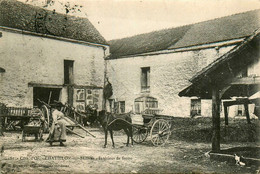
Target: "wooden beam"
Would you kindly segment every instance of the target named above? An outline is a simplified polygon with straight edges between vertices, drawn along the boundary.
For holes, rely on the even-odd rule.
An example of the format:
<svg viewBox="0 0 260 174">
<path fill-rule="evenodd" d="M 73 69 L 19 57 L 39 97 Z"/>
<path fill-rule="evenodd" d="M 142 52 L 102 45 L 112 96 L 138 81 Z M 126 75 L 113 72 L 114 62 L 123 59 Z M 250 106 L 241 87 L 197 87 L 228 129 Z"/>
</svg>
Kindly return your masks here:
<svg viewBox="0 0 260 174">
<path fill-rule="evenodd" d="M 234 78 L 231 83 L 231 85 L 247 85 L 260 84 L 260 77 L 258 76 L 254 77 L 248 77 L 238 78 Z"/>
<path fill-rule="evenodd" d="M 232 85 L 229 85 L 224 87 L 223 86 L 222 91 L 221 89 L 219 96 L 220 94 L 219 98 L 221 99 L 224 94 L 231 86 Z"/>
<path fill-rule="evenodd" d="M 212 151 L 215 152 L 219 152 L 220 150 L 220 105 L 219 90 L 217 86 L 216 85 L 212 85 L 212 120 L 213 128 L 212 126 L 213 131 L 212 138 Z"/>
<path fill-rule="evenodd" d="M 53 88 L 63 88 L 64 86 L 63 85 L 53 84 L 47 84 L 39 83 L 29 82 L 28 85 L 30 87 L 38 87 Z"/>
<path fill-rule="evenodd" d="M 228 113 L 227 108 L 229 107 L 224 104 L 224 109 L 225 121 L 225 125 L 228 125 Z"/>
<path fill-rule="evenodd" d="M 67 127 L 66 126 L 66 130 L 71 133 L 76 135 L 82 138 L 83 138 L 85 137 L 73 131 Z"/>
<path fill-rule="evenodd" d="M 249 104 L 252 103 L 251 101 L 246 98 L 245 99 L 237 100 L 228 101 L 224 101 L 223 104 L 228 107 L 228 106 L 237 105 Z"/>
<path fill-rule="evenodd" d="M 78 88 L 91 89 L 102 89 L 104 88 L 100 86 L 90 85 L 79 85 L 73 84 L 74 88 Z"/>
<path fill-rule="evenodd" d="M 225 103 L 224 101 L 223 103 L 224 109 L 225 121 L 225 125 L 228 125 L 228 114 L 227 107 L 228 107 Z M 223 87 L 221 91 L 219 93 L 219 99 L 221 100 L 222 97 L 227 90 L 230 89 L 231 85 L 226 85 L 228 86 Z"/>
</svg>

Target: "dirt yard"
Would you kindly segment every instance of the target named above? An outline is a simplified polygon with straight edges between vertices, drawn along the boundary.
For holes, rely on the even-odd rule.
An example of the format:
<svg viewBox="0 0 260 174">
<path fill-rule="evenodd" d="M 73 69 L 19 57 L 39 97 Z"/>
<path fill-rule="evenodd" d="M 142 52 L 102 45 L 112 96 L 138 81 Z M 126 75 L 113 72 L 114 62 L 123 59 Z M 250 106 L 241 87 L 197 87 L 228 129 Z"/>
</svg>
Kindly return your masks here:
<svg viewBox="0 0 260 174">
<path fill-rule="evenodd" d="M 74 135 L 69 135 L 65 147 L 55 146 L 50 147 L 49 143 L 43 142 L 34 142 L 32 137 L 28 137 L 26 142 L 21 142 L 21 132 L 12 133 L 10 132 L 5 133 L 5 137 L 0 137 L 1 143 L 5 147 L 1 157 L 1 173 L 15 173 L 19 172 L 26 173 L 259 173 L 259 169 L 255 166 L 248 167 L 244 166 L 238 166 L 234 164 L 228 164 L 225 162 L 210 161 L 209 157 L 205 156 L 205 153 L 211 150 L 211 143 L 202 141 L 194 143 L 178 139 L 177 141 L 173 136 L 165 147 L 154 147 L 149 139 L 141 144 L 136 144 L 132 147 L 125 147 L 126 137 L 122 132 L 115 133 L 114 139 L 117 147 L 112 149 L 110 137 L 108 139 L 108 147 L 103 149 L 104 139 L 104 135 L 102 131 L 96 128 L 90 130 L 97 138 L 86 135 L 84 131 L 77 129 L 77 132 L 85 136 L 85 138 L 80 138 Z M 231 147 L 248 146 L 259 146 L 259 144 L 252 142 L 233 142 L 220 145 L 222 149 Z M 44 134 L 45 139 L 48 134 Z"/>
</svg>

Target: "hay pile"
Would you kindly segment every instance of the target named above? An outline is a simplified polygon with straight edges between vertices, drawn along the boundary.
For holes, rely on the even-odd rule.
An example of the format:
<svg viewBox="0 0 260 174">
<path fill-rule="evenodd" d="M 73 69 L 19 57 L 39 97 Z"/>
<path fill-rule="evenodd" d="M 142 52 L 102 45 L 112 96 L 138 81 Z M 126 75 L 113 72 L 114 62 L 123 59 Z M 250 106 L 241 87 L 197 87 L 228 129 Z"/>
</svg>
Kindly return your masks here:
<svg viewBox="0 0 260 174">
<path fill-rule="evenodd" d="M 181 140 L 191 142 L 211 142 L 212 132 L 212 121 L 211 117 L 203 117 L 199 118 L 175 118 L 172 127 L 172 133 L 171 138 L 178 140 Z M 260 120 L 255 119 L 251 120 L 251 124 L 247 124 L 246 119 L 235 119 L 229 118 L 229 125 L 225 126 L 223 117 L 221 120 L 221 143 L 240 142 L 258 142 L 260 139 Z"/>
</svg>

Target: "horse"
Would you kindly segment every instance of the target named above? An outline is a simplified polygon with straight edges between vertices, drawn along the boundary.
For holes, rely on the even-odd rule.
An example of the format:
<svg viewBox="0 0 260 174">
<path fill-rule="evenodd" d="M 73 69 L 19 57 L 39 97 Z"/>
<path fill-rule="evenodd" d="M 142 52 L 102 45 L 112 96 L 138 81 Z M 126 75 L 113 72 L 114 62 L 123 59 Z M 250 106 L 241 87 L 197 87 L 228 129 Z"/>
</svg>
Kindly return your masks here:
<svg viewBox="0 0 260 174">
<path fill-rule="evenodd" d="M 107 135 L 109 130 L 112 142 L 112 147 L 114 148 L 115 146 L 113 138 L 113 131 L 118 131 L 123 129 L 124 131 L 127 135 L 127 142 L 126 146 L 129 146 L 129 138 L 131 138 L 131 144 L 133 147 L 133 139 L 132 126 L 131 122 L 132 122 L 130 115 L 130 113 L 122 114 L 121 113 L 118 117 L 114 117 L 111 113 L 109 113 L 104 110 L 103 110 L 99 112 L 98 120 L 102 126 L 104 130 L 105 134 L 105 141 L 104 148 L 108 147 L 107 146 Z"/>
</svg>

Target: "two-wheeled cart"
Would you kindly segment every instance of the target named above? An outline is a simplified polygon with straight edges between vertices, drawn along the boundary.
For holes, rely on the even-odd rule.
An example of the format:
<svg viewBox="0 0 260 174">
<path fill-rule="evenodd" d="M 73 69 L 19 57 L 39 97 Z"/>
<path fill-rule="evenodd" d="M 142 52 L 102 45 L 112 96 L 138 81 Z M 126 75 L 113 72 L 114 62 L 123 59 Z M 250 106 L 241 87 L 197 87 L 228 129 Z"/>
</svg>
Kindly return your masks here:
<svg viewBox="0 0 260 174">
<path fill-rule="evenodd" d="M 28 136 L 33 135 L 35 136 L 35 140 L 37 140 L 42 141 L 43 139 L 43 128 L 42 121 L 38 118 L 31 118 L 33 119 L 29 120 L 33 122 L 30 122 L 34 124 L 29 124 L 24 126 L 22 130 L 22 139 L 23 143 L 25 141 L 25 137 Z"/>
<path fill-rule="evenodd" d="M 35 136 L 35 140 L 39 140 L 42 141 L 43 139 L 43 130 L 44 116 L 42 112 L 39 108 L 34 108 L 30 110 L 30 117 L 29 122 L 25 125 L 23 126 L 22 131 L 22 141 L 25 141 L 25 137 L 28 136 L 33 135 Z"/>
<path fill-rule="evenodd" d="M 147 138 L 149 135 L 151 142 L 152 142 L 154 146 L 162 146 L 166 144 L 171 134 L 171 127 L 173 119 L 173 117 L 171 116 L 160 115 L 154 114 L 142 114 L 143 119 L 143 123 L 142 125 L 138 124 L 133 124 L 133 141 L 138 144 L 144 142 Z"/>
<path fill-rule="evenodd" d="M 95 136 L 82 125 L 81 124 L 84 117 L 87 117 L 84 114 L 77 112 L 75 108 L 70 106 L 66 103 L 64 104 L 58 101 L 53 101 L 57 104 L 59 104 L 62 106 L 60 111 L 64 113 L 64 117 L 63 119 L 69 124 L 66 124 L 66 130 L 69 132 L 82 138 L 84 138 L 85 137 L 73 131 L 74 127 L 78 127 L 82 129 L 87 133 L 93 137 L 95 138 Z M 48 104 L 38 99 L 39 102 L 42 103 L 41 109 L 45 118 L 44 129 L 45 132 L 49 132 L 51 125 L 52 127 L 53 119 L 51 113 L 51 105 Z"/>
</svg>

